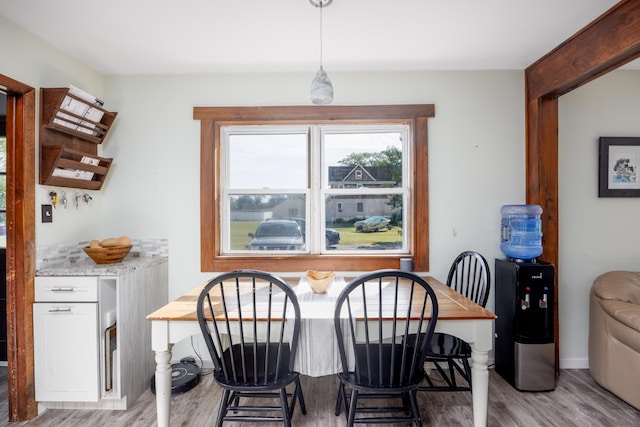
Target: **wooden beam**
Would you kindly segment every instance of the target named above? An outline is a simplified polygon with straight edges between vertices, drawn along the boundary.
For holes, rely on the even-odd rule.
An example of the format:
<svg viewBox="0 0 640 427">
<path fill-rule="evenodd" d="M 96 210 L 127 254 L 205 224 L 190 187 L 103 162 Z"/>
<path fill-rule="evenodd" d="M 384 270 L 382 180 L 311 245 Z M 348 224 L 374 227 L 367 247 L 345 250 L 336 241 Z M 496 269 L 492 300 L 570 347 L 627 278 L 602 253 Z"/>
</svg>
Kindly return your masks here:
<svg viewBox="0 0 640 427">
<path fill-rule="evenodd" d="M 640 57 L 640 0 L 627 0 L 619 3 L 597 19 L 526 69 L 528 100 L 549 96 L 559 96 L 633 60 Z"/>
<path fill-rule="evenodd" d="M 627 0 L 619 3 L 572 37 L 525 70 L 526 122 L 526 197 L 528 203 L 540 204 L 543 209 L 543 259 L 556 265 L 556 278 L 554 314 L 555 318 L 554 328 L 556 341 L 556 369 L 559 373 L 558 268 L 559 229 L 558 216 L 559 201 L 558 190 L 558 97 L 640 56 L 640 0 Z"/>
</svg>

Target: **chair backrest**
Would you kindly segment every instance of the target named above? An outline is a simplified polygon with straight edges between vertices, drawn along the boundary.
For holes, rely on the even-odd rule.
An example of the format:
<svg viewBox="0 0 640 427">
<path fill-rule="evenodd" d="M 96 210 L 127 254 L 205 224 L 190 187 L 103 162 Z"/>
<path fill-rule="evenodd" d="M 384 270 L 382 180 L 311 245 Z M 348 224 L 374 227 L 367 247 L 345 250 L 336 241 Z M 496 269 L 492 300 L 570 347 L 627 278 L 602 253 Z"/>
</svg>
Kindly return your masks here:
<svg viewBox="0 0 640 427">
<path fill-rule="evenodd" d="M 357 383 L 365 387 L 405 387 L 419 384 L 423 377 L 422 367 L 436 324 L 438 313 L 438 303 L 434 292 L 426 281 L 414 274 L 398 270 L 380 270 L 360 276 L 348 283 L 337 299 L 334 315 L 334 322 L 343 371 L 352 373 Z"/>
<path fill-rule="evenodd" d="M 280 278 L 265 272 L 253 270 L 238 270 L 215 277 L 205 285 L 199 296 L 197 306 L 197 314 L 200 327 L 214 365 L 216 381 L 243 386 L 258 386 L 276 383 L 292 372 L 300 329 L 300 310 L 297 298 L 292 288 Z"/>
<path fill-rule="evenodd" d="M 485 258 L 479 253 L 472 251 L 465 251 L 456 257 L 449 271 L 446 284 L 459 293 L 485 308 L 487 302 L 490 289 L 490 272 L 488 264 Z"/>
</svg>

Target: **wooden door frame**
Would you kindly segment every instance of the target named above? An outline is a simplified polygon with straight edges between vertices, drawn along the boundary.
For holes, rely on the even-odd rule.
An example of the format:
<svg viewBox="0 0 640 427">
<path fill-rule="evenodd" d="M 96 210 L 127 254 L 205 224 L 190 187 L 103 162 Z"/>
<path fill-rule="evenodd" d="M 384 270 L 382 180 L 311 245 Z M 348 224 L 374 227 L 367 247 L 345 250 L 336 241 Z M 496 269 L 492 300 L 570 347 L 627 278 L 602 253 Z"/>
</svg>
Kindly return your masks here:
<svg viewBox="0 0 640 427">
<path fill-rule="evenodd" d="M 539 204 L 543 209 L 543 259 L 556 265 L 555 304 L 554 302 L 556 349 L 556 371 L 559 372 L 558 272 L 559 232 L 558 209 L 559 205 L 558 184 L 558 97 L 603 75 L 639 57 L 640 51 L 640 0 L 629 0 L 620 2 L 566 41 L 530 66 L 525 71 L 526 121 L 526 203 Z"/>
<path fill-rule="evenodd" d="M 0 74 L 0 88 L 7 93 L 7 184 L 6 193 L 7 215 L 7 245 L 6 249 L 7 269 L 7 337 L 9 421 L 24 421 L 37 417 L 37 405 L 35 400 L 33 350 L 33 320 L 34 282 L 36 262 L 35 239 L 35 90 L 31 87 Z"/>
</svg>

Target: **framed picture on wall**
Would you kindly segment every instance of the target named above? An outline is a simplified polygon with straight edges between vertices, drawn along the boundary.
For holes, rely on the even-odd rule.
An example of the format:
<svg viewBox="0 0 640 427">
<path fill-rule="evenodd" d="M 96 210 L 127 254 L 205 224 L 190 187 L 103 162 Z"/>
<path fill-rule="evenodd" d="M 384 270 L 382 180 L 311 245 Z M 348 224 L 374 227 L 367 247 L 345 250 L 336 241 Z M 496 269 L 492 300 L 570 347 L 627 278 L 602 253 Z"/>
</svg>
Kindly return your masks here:
<svg viewBox="0 0 640 427">
<path fill-rule="evenodd" d="M 599 137 L 599 197 L 640 197 L 640 180 L 638 174 L 638 168 L 640 165 L 640 137 Z"/>
</svg>

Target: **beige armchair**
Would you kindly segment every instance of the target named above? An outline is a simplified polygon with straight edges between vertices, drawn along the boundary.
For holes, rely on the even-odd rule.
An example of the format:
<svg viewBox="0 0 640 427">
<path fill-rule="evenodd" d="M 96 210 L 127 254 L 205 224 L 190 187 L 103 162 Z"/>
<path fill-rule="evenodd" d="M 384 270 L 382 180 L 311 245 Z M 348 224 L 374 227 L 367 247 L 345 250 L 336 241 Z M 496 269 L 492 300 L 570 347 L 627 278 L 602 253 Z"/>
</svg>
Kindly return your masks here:
<svg viewBox="0 0 640 427">
<path fill-rule="evenodd" d="M 590 298 L 589 345 L 589 365 L 592 375 L 596 382 L 633 406 L 640 409 L 640 272 L 613 271 L 604 274 L 595 279 L 591 289 Z"/>
</svg>

